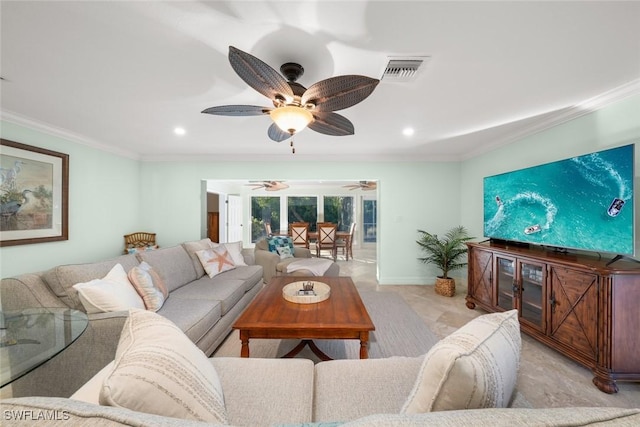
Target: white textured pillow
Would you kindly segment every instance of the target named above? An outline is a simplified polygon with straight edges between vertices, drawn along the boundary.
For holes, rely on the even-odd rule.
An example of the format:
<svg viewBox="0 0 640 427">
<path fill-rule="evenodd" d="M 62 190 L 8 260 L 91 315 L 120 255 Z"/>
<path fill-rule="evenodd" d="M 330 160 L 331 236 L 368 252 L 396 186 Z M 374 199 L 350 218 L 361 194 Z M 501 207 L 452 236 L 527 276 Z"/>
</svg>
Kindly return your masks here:
<svg viewBox="0 0 640 427">
<path fill-rule="evenodd" d="M 507 406 L 515 388 L 520 359 L 521 341 L 517 309 L 505 312 L 488 314 L 476 318 L 436 344 L 426 355 L 413 390 L 403 407 L 401 413 L 411 414 L 447 410 L 475 409 Z"/>
<path fill-rule="evenodd" d="M 118 311 L 127 310 L 131 308 L 137 308 L 144 309 L 145 307 L 143 300 L 138 294 L 128 279 L 127 274 L 121 264 L 116 264 L 104 278 L 91 280 L 91 282 L 79 283 L 72 286 L 78 291 L 79 298 L 82 304 L 88 314 Z"/>
<path fill-rule="evenodd" d="M 112 371 L 104 380 L 99 399 L 101 405 L 122 407 L 141 412 L 185 419 L 228 424 L 222 389 L 217 372 L 206 356 L 177 326 L 167 319 L 153 312 L 141 310 L 131 310 L 123 328 L 116 352 L 115 363 Z"/>
<path fill-rule="evenodd" d="M 202 265 L 205 271 L 211 278 L 222 272 L 229 270 L 234 269 L 235 265 L 228 251 L 224 246 L 220 245 L 215 248 L 197 251 L 196 254 Z"/>
<path fill-rule="evenodd" d="M 247 265 L 242 254 L 243 242 L 239 241 L 237 242 L 230 242 L 219 244 L 211 242 L 211 247 L 213 248 L 221 246 L 225 247 L 228 251 L 236 267 L 237 266 L 247 266 Z"/>
<path fill-rule="evenodd" d="M 128 274 L 128 278 L 136 291 L 142 299 L 147 310 L 156 311 L 160 309 L 164 303 L 165 297 L 155 284 L 151 274 L 150 275 L 151 268 L 146 268 L 141 265 L 132 268 Z"/>
<path fill-rule="evenodd" d="M 281 246 L 276 248 L 277 251 L 281 259 L 294 258 L 294 255 L 291 248 L 287 246 Z"/>
</svg>

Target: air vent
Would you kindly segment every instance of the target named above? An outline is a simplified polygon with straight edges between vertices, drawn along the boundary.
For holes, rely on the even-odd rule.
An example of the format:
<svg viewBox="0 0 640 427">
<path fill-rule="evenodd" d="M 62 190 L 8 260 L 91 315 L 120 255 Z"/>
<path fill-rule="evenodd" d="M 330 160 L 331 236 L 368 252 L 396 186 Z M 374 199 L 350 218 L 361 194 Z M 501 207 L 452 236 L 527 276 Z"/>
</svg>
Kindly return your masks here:
<svg viewBox="0 0 640 427">
<path fill-rule="evenodd" d="M 423 64 L 429 57 L 423 57 L 401 58 L 390 58 L 390 59 L 383 73 L 381 80 L 391 82 L 405 82 L 414 80 L 418 76 Z"/>
</svg>

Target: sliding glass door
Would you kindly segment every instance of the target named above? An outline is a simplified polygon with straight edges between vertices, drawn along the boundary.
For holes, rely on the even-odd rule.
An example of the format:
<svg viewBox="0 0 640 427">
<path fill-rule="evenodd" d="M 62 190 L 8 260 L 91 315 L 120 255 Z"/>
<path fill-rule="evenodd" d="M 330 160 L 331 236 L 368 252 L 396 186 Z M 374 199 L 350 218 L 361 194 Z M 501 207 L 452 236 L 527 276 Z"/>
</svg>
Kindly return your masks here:
<svg viewBox="0 0 640 427">
<path fill-rule="evenodd" d="M 267 235 L 266 230 L 266 223 L 270 226 L 273 233 L 278 233 L 280 226 L 280 197 L 274 197 L 265 196 L 261 197 L 251 197 L 251 235 L 252 243 Z"/>
<path fill-rule="evenodd" d="M 350 196 L 324 196 L 323 199 L 324 217 L 324 221 L 334 223 L 338 225 L 338 231 L 349 231 L 350 226 L 354 221 L 354 198 Z"/>
<path fill-rule="evenodd" d="M 377 241 L 377 200 L 371 199 L 363 199 L 363 243 L 373 243 Z"/>
<path fill-rule="evenodd" d="M 310 231 L 316 231 L 318 208 L 318 197 L 287 197 L 287 214 L 288 224 L 296 222 L 308 222 Z"/>
</svg>

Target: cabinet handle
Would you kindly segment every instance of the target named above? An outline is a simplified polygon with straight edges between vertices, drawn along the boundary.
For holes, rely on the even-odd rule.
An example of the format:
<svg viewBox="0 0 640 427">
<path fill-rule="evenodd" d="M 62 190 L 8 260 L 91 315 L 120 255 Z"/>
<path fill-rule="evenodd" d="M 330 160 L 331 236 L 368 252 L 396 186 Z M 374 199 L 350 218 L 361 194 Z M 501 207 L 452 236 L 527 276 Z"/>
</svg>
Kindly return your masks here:
<svg viewBox="0 0 640 427">
<path fill-rule="evenodd" d="M 516 294 L 518 293 L 518 285 L 516 281 L 514 281 L 513 284 L 512 289 L 515 295 Z"/>
<path fill-rule="evenodd" d="M 555 295 L 553 293 L 550 299 L 549 298 L 549 302 L 550 304 L 552 309 L 552 313 L 555 313 L 555 309 L 556 303 Z"/>
</svg>

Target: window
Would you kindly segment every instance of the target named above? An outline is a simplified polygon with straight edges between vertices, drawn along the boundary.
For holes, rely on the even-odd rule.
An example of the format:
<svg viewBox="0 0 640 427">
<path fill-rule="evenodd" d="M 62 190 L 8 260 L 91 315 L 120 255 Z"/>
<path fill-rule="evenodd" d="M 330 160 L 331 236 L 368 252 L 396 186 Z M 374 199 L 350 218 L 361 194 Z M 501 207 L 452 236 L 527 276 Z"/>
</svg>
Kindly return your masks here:
<svg viewBox="0 0 640 427">
<path fill-rule="evenodd" d="M 363 242 L 377 242 L 377 200 L 369 200 L 365 199 L 363 202 Z"/>
<path fill-rule="evenodd" d="M 288 220 L 288 224 L 295 222 L 309 222 L 309 231 L 316 231 L 317 217 L 317 205 L 318 207 L 317 197 L 288 197 L 287 200 Z"/>
<path fill-rule="evenodd" d="M 324 196 L 324 218 L 326 222 L 330 222 L 338 224 L 338 231 L 348 231 L 352 222 L 354 222 L 354 198 L 350 196 Z"/>
<path fill-rule="evenodd" d="M 252 243 L 267 235 L 265 225 L 269 224 L 273 233 L 279 231 L 280 225 L 280 197 L 271 197 L 266 196 L 262 197 L 251 197 L 251 233 Z"/>
</svg>

